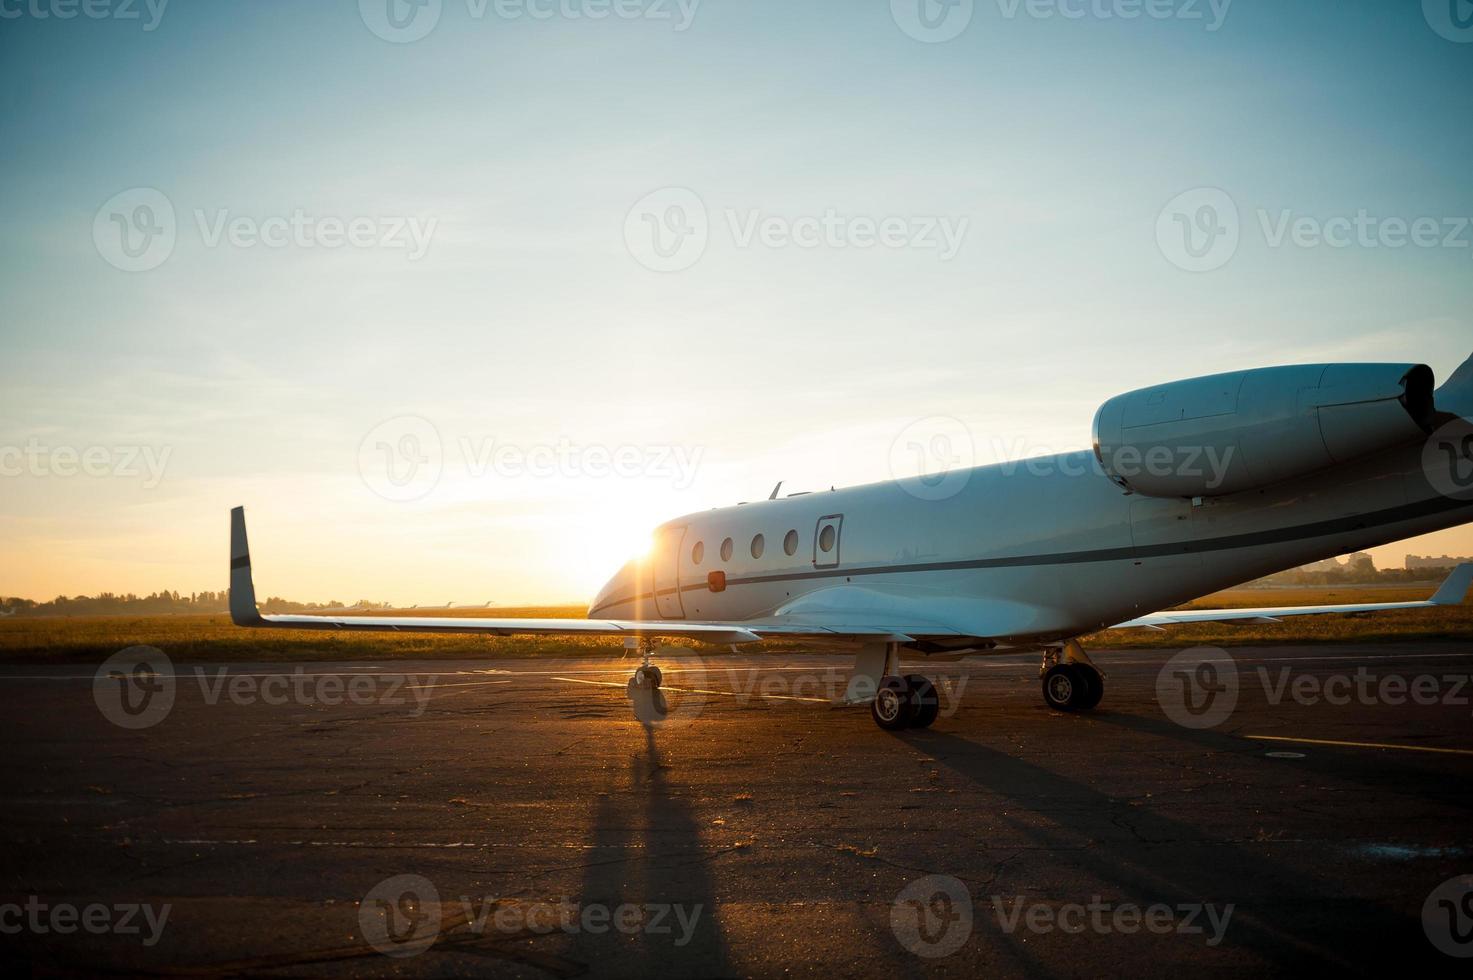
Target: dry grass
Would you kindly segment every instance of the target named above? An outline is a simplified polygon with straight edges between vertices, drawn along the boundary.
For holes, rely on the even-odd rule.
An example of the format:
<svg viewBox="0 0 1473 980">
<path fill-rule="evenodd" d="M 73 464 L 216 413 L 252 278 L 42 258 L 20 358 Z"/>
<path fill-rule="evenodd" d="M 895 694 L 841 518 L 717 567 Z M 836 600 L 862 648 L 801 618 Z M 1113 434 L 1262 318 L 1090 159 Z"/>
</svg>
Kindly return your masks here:
<svg viewBox="0 0 1473 980">
<path fill-rule="evenodd" d="M 178 659 L 208 661 L 382 659 L 490 659 L 512 657 L 606 657 L 619 655 L 623 643 L 613 638 L 524 637 L 387 633 L 348 633 L 281 630 L 245 630 L 234 627 L 225 614 L 133 617 L 15 618 L 0 620 L 0 660 L 11 662 L 61 661 L 97 662 L 128 646 L 149 644 Z M 1369 642 L 1416 639 L 1473 640 L 1473 604 L 1458 607 L 1377 613 L 1364 616 L 1321 616 L 1292 619 L 1279 626 L 1208 624 L 1175 627 L 1164 633 L 1145 630 L 1114 631 L 1089 637 L 1084 643 L 1091 648 L 1181 648 L 1198 645 L 1226 646 L 1256 644 Z M 1433 588 L 1371 587 L 1367 588 L 1232 590 L 1196 601 L 1190 606 L 1243 607 L 1420 600 L 1428 597 Z M 429 615 L 581 618 L 586 611 L 580 606 L 434 611 Z M 703 653 L 726 649 L 700 647 Z"/>
</svg>

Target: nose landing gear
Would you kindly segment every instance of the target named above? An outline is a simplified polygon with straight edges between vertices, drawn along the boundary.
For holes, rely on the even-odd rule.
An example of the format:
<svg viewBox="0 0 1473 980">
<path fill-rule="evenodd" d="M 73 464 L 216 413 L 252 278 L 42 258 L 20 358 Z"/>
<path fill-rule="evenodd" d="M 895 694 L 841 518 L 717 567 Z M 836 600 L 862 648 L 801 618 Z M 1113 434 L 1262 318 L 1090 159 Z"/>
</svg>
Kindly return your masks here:
<svg viewBox="0 0 1473 980">
<path fill-rule="evenodd" d="M 653 642 L 647 639 L 638 640 L 630 639 L 626 641 L 626 650 L 638 648 L 642 653 L 642 662 L 627 683 L 626 692 L 632 704 L 636 720 L 647 725 L 663 720 L 669 713 L 669 707 L 664 694 L 660 689 L 663 678 L 660 668 L 650 663 Z"/>
</svg>

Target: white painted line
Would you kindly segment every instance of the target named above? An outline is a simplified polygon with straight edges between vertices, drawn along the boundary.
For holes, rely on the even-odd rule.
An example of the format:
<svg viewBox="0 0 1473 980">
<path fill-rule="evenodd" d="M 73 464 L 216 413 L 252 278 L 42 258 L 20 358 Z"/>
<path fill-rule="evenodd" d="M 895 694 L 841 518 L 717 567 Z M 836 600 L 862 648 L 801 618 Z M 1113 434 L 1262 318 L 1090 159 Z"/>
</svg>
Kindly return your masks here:
<svg viewBox="0 0 1473 980">
<path fill-rule="evenodd" d="M 826 699 L 755 692 L 748 694 L 740 692 L 679 688 L 661 685 L 661 689 L 682 693 L 696 693 L 736 697 L 745 697 L 788 700 L 829 705 L 835 703 Z M 596 686 L 613 687 L 623 689 L 627 687 L 627 681 L 623 683 L 587 680 L 567 677 L 554 677 L 553 680 Z"/>
</svg>

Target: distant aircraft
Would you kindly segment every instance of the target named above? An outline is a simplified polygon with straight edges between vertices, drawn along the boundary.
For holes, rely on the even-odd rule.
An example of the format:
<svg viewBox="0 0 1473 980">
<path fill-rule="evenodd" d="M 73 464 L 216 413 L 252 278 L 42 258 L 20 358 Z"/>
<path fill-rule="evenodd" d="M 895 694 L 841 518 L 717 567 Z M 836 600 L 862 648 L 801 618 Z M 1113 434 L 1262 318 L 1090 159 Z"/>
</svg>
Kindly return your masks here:
<svg viewBox="0 0 1473 980">
<path fill-rule="evenodd" d="M 1089 710 L 1103 697 L 1103 680 L 1078 638 L 1101 629 L 1156 628 L 1199 622 L 1266 623 L 1290 616 L 1458 605 L 1473 582 L 1473 565 L 1460 565 L 1429 601 L 1155 612 L 1270 573 L 1473 521 L 1473 361 L 1471 357 L 1439 391 L 1427 365 L 1335 364 L 1267 368 L 1188 380 L 1132 392 L 1106 401 L 1094 419 L 1094 450 L 691 513 L 658 527 L 650 555 L 628 563 L 599 591 L 586 620 L 260 615 L 256 607 L 243 507 L 232 510 L 230 603 L 233 621 L 241 627 L 618 636 L 644 652 L 628 690 L 660 704 L 661 672 L 649 660 L 656 637 L 736 644 L 799 637 L 850 647 L 857 653 L 847 699 L 871 704 L 874 720 L 886 730 L 931 725 L 939 700 L 929 679 L 901 673 L 901 657 L 942 661 L 975 654 L 1039 651 L 1044 701 L 1059 711 Z"/>
</svg>

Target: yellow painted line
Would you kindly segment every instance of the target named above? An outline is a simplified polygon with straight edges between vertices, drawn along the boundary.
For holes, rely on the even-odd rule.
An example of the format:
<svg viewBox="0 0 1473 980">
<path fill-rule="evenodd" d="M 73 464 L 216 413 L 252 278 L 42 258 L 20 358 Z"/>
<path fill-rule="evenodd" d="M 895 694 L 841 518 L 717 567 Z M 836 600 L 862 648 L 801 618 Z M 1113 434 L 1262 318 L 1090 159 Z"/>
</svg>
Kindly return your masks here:
<svg viewBox="0 0 1473 980">
<path fill-rule="evenodd" d="M 1244 736 L 1253 740 L 1345 747 L 1385 749 L 1440 754 L 1469 755 L 1473 757 L 1473 749 L 1460 749 L 1394 744 L 1286 737 L 1254 735 Z"/>
<path fill-rule="evenodd" d="M 738 697 L 750 696 L 760 698 L 779 699 L 828 705 L 834 703 L 827 699 L 753 692 L 749 696 L 740 692 L 677 688 L 662 685 L 661 689 L 681 693 L 694 693 Z M 587 680 L 567 677 L 553 677 L 552 680 L 598 686 L 627 688 L 627 681 L 623 683 Z"/>
</svg>

